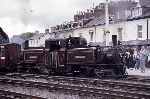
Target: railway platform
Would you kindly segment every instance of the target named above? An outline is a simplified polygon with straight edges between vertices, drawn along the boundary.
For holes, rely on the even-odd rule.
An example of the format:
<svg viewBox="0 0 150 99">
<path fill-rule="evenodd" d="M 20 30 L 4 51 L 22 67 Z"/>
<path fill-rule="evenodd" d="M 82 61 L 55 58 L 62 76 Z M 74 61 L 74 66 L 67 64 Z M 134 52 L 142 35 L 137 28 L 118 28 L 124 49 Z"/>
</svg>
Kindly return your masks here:
<svg viewBox="0 0 150 99">
<path fill-rule="evenodd" d="M 132 68 L 134 69 L 127 69 L 127 71 L 128 75 L 132 75 L 143 76 L 149 76 L 150 78 L 150 68 L 146 68 L 145 71 L 146 72 L 141 72 L 141 70 L 140 69 L 136 69 Z"/>
</svg>

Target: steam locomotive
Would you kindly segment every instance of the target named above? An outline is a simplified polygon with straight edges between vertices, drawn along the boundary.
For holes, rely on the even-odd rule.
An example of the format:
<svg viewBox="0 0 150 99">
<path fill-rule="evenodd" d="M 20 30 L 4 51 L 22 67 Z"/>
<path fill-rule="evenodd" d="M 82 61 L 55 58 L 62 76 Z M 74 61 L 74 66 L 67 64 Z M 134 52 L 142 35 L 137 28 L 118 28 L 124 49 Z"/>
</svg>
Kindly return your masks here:
<svg viewBox="0 0 150 99">
<path fill-rule="evenodd" d="M 126 72 L 124 64 L 122 58 L 121 54 L 123 53 L 117 45 L 116 46 L 114 41 L 115 46 L 109 47 L 102 47 L 98 46 L 92 47 L 87 46 L 87 42 L 84 38 L 76 37 L 70 37 L 66 39 L 54 39 L 46 40 L 45 45 L 45 47 L 41 48 L 31 48 L 25 49 L 21 51 L 19 45 L 15 44 L 10 44 L 0 45 L 0 70 L 6 69 L 4 70 L 9 71 L 21 72 L 42 73 L 47 73 L 51 75 L 58 75 L 77 76 L 88 76 L 105 77 L 122 77 L 126 76 Z M 11 46 L 13 45 L 14 47 Z"/>
</svg>

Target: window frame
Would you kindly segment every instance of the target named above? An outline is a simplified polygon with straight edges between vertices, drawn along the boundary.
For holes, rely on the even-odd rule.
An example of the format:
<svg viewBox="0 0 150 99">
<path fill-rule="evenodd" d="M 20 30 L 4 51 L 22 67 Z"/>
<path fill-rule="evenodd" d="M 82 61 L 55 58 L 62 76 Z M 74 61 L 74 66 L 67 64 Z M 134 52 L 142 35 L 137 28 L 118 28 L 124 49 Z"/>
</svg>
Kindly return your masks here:
<svg viewBox="0 0 150 99">
<path fill-rule="evenodd" d="M 94 37 L 94 30 L 89 30 L 90 40 L 91 41 L 93 41 Z"/>
<path fill-rule="evenodd" d="M 123 29 L 124 28 L 120 27 L 116 30 L 118 31 L 118 40 L 121 41 L 123 40 Z"/>
<path fill-rule="evenodd" d="M 142 38 L 143 36 L 143 25 L 137 25 L 137 38 Z"/>
</svg>

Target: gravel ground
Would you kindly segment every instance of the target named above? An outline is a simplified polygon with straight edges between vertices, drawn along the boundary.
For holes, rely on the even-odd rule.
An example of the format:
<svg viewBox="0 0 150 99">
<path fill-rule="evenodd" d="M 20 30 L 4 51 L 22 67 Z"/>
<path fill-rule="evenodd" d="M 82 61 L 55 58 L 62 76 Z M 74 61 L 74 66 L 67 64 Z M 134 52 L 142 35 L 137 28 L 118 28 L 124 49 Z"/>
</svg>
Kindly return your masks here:
<svg viewBox="0 0 150 99">
<path fill-rule="evenodd" d="M 133 75 L 146 76 L 150 76 L 150 69 L 148 68 L 145 69 L 145 72 L 141 72 L 141 70 L 140 69 L 136 69 L 132 68 L 134 69 L 127 69 L 128 75 Z"/>
<path fill-rule="evenodd" d="M 90 96 L 81 95 L 77 95 L 69 93 L 63 92 L 50 91 L 45 89 L 41 89 L 28 87 L 28 88 L 23 86 L 19 87 L 21 86 L 14 86 L 6 84 L 7 85 L 0 85 L 0 89 L 3 90 L 5 90 L 13 92 L 21 93 L 29 95 L 37 96 L 49 99 L 100 99 L 100 97 L 93 96 L 91 95 L 92 96 L 88 95 Z"/>
</svg>

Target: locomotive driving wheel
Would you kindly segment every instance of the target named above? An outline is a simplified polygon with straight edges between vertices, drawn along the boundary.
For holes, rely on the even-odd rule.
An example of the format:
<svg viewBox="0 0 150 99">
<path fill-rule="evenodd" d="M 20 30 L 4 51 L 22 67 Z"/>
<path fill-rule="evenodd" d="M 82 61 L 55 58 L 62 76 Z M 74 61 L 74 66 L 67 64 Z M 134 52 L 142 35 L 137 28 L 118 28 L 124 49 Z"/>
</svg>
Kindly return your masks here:
<svg viewBox="0 0 150 99">
<path fill-rule="evenodd" d="M 96 77 L 101 78 L 105 77 L 104 76 L 104 72 L 101 70 L 103 69 L 97 68 L 95 70 L 94 68 L 94 73 Z"/>
</svg>

